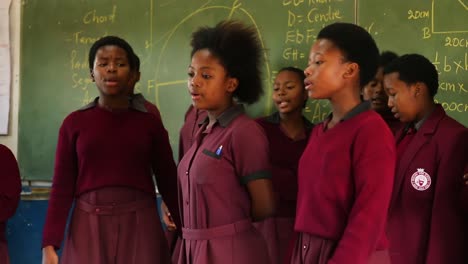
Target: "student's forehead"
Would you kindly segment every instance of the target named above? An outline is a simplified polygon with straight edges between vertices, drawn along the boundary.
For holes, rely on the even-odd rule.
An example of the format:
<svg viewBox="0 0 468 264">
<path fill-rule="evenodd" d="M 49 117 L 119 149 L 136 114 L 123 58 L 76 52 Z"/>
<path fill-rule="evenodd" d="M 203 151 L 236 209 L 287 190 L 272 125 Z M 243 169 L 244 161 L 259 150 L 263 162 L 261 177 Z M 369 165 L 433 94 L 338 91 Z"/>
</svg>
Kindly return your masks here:
<svg viewBox="0 0 468 264">
<path fill-rule="evenodd" d="M 224 69 L 219 59 L 210 52 L 206 50 L 200 50 L 196 52 L 195 52 L 193 56 L 192 55 L 191 63 L 188 67 L 193 68 L 199 69 L 197 68 L 212 69 L 220 69 L 220 68 Z"/>
<path fill-rule="evenodd" d="M 328 39 L 318 39 L 311 48 L 311 54 L 317 54 L 328 55 L 335 54 L 341 56 L 343 55 L 343 53 L 334 43 L 334 42 Z"/>
<path fill-rule="evenodd" d="M 275 81 L 291 82 L 295 81 L 299 79 L 299 77 L 297 73 L 290 71 L 286 71 L 286 70 L 277 74 Z"/>
<path fill-rule="evenodd" d="M 399 73 L 397 72 L 393 72 L 391 73 L 385 74 L 383 79 L 386 86 L 391 86 L 392 88 L 396 86 L 395 85 L 404 83 L 399 79 Z"/>
<path fill-rule="evenodd" d="M 127 57 L 127 53 L 126 50 L 118 46 L 114 45 L 105 45 L 100 47 L 99 47 L 96 53 L 96 57 L 99 56 L 104 56 L 110 54 L 114 54 L 122 56 L 126 58 Z"/>
</svg>

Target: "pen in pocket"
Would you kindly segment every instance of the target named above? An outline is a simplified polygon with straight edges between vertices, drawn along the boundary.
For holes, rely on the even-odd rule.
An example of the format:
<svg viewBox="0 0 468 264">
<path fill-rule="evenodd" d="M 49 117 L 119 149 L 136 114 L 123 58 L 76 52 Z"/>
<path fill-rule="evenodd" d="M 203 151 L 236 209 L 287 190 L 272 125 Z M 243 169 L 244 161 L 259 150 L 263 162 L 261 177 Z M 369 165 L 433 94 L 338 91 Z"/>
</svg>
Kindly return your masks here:
<svg viewBox="0 0 468 264">
<path fill-rule="evenodd" d="M 216 153 L 216 155 L 220 156 L 222 152 L 223 147 L 221 144 L 217 149 L 215 153 Z"/>
</svg>

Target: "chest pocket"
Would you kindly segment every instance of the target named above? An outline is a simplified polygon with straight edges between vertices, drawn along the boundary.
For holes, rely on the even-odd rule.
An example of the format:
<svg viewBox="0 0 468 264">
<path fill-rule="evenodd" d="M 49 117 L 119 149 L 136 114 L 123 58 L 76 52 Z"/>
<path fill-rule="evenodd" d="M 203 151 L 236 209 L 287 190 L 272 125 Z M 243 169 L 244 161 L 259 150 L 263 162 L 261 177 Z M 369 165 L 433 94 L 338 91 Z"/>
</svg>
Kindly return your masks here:
<svg viewBox="0 0 468 264">
<path fill-rule="evenodd" d="M 197 184 L 211 184 L 215 183 L 217 179 L 221 176 L 222 172 L 220 171 L 223 155 L 222 153 L 218 154 L 207 149 L 203 149 L 198 155 L 197 159 L 195 161 L 197 162 L 195 170 L 193 171 L 195 174 L 194 179 Z"/>
</svg>

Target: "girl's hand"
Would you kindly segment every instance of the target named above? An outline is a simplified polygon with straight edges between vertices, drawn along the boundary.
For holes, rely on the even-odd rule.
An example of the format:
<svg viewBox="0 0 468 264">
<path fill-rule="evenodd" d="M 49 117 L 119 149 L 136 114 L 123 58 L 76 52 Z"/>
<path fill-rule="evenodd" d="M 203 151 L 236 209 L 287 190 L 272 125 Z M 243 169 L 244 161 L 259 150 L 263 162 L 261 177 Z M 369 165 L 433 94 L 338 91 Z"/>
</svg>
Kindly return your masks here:
<svg viewBox="0 0 468 264">
<path fill-rule="evenodd" d="M 53 246 L 47 246 L 42 249 L 42 264 L 58 264 L 58 256 Z"/>
<path fill-rule="evenodd" d="M 171 216 L 171 214 L 165 203 L 164 204 L 164 200 L 161 205 L 161 207 L 163 214 L 163 221 L 169 231 L 175 231 L 177 228 Z"/>
</svg>

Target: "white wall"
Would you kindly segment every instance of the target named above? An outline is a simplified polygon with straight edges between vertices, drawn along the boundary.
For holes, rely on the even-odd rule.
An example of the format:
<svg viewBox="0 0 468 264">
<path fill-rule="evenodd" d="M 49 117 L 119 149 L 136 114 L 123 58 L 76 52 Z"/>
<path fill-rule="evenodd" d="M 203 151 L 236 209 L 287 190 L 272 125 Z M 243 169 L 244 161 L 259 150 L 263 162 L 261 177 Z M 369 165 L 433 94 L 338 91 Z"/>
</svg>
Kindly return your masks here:
<svg viewBox="0 0 468 264">
<path fill-rule="evenodd" d="M 18 120 L 19 100 L 20 92 L 19 73 L 20 29 L 21 0 L 12 0 L 10 8 L 10 37 L 11 57 L 12 68 L 11 79 L 11 100 L 10 109 L 9 130 L 9 134 L 6 136 L 0 136 L 0 144 L 3 144 L 7 146 L 12 150 L 15 155 L 17 155 L 18 139 Z"/>
</svg>

